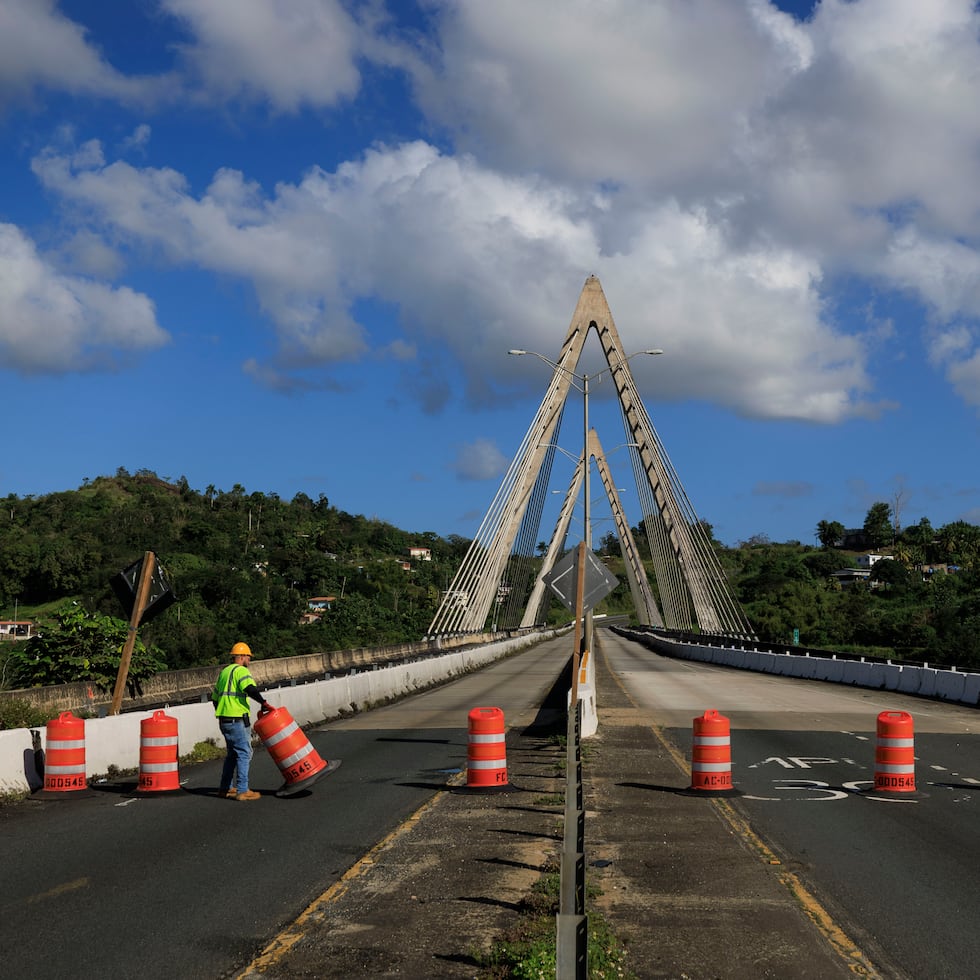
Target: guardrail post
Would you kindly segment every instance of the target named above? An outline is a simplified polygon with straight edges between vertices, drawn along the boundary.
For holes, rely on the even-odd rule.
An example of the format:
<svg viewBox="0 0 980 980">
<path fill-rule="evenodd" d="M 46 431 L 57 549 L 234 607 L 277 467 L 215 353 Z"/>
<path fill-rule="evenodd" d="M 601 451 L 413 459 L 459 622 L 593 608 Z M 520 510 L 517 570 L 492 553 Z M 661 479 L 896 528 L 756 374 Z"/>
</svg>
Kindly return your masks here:
<svg viewBox="0 0 980 980">
<path fill-rule="evenodd" d="M 585 913 L 585 856 L 584 852 L 585 818 L 581 760 L 581 703 L 576 699 L 569 707 L 567 728 L 565 810 L 563 838 L 560 867 L 559 913 L 556 918 L 556 980 L 585 980 L 587 973 L 588 939 L 587 917 Z"/>
<path fill-rule="evenodd" d="M 566 915 L 558 914 L 557 919 L 557 935 L 556 980 L 587 980 L 587 917 L 583 915 Z"/>
</svg>

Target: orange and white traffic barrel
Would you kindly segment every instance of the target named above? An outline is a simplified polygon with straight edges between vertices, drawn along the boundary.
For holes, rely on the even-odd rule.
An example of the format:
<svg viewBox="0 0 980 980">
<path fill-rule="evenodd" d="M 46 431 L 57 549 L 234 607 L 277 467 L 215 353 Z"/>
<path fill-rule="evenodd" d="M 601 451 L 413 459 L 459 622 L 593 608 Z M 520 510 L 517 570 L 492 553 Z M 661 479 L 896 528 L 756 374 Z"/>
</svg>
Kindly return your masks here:
<svg viewBox="0 0 980 980">
<path fill-rule="evenodd" d="M 152 716 L 141 721 L 140 758 L 138 792 L 172 792 L 180 790 L 178 763 L 178 720 L 161 710 L 156 710 Z"/>
<path fill-rule="evenodd" d="M 884 711 L 877 716 L 874 790 L 890 792 L 915 792 L 914 726 L 912 716 L 904 711 Z"/>
<path fill-rule="evenodd" d="M 280 797 L 292 795 L 311 786 L 318 779 L 339 767 L 340 762 L 336 760 L 329 762 L 319 755 L 301 728 L 283 706 L 260 713 L 255 725 L 255 729 L 265 747 L 275 762 L 285 780 L 284 785 L 274 794 Z"/>
<path fill-rule="evenodd" d="M 731 774 L 731 758 L 730 725 L 729 719 L 715 710 L 709 709 L 701 716 L 693 720 L 692 777 L 690 789 L 700 791 L 729 791 L 733 789 Z"/>
<path fill-rule="evenodd" d="M 46 730 L 43 791 L 62 793 L 87 789 L 85 739 L 85 727 L 84 720 L 75 716 L 69 710 L 46 723 Z"/>
<path fill-rule="evenodd" d="M 500 788 L 506 787 L 508 783 L 506 756 L 504 714 L 499 707 L 476 707 L 468 713 L 467 787 L 479 789 Z"/>
</svg>

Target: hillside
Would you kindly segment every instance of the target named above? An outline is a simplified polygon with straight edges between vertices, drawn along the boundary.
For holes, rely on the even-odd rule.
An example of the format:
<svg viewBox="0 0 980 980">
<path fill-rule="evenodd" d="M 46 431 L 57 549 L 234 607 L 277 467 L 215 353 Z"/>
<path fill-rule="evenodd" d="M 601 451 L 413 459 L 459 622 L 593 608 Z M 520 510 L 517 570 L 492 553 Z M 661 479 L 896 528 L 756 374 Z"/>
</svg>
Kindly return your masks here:
<svg viewBox="0 0 980 980">
<path fill-rule="evenodd" d="M 210 487 L 203 493 L 192 490 L 184 479 L 172 484 L 145 470 L 133 475 L 121 471 L 112 477 L 98 477 L 79 489 L 34 497 L 6 497 L 0 523 L 0 607 L 5 618 L 46 617 L 67 601 L 76 601 L 89 610 L 125 618 L 124 610 L 110 587 L 112 577 L 148 551 L 154 551 L 180 601 L 140 630 L 142 640 L 159 649 L 170 669 L 220 662 L 233 642 L 244 637 L 266 656 L 292 655 L 308 651 L 388 644 L 422 636 L 438 603 L 440 585 L 458 566 L 469 542 L 443 539 L 429 531 L 415 534 L 332 507 L 324 496 L 315 501 L 300 493 L 290 501 L 237 486 L 226 492 Z M 330 614 L 309 625 L 300 625 L 310 597 L 335 597 Z M 409 547 L 428 547 L 432 561 L 409 561 Z"/>
<path fill-rule="evenodd" d="M 9 494 L 0 513 L 0 618 L 32 618 L 51 623 L 70 601 L 92 615 L 127 617 L 109 582 L 148 550 L 156 553 L 179 602 L 140 629 L 140 637 L 158 661 L 171 669 L 220 663 L 233 642 L 244 638 L 263 656 L 284 656 L 418 640 L 425 634 L 444 590 L 460 566 L 470 541 L 456 537 L 444 539 L 430 531 L 410 532 L 334 508 L 322 494 L 316 501 L 301 493 L 289 501 L 237 485 L 230 490 L 192 490 L 183 478 L 172 484 L 147 470 L 88 480 L 79 490 L 22 498 Z M 797 630 L 801 644 L 829 649 L 858 650 L 962 666 L 980 666 L 980 528 L 959 524 L 933 531 L 926 520 L 895 537 L 888 549 L 893 560 L 880 563 L 868 583 L 843 587 L 834 572 L 855 564 L 858 553 L 831 546 L 833 524 L 822 548 L 756 539 L 730 549 L 717 544 L 718 556 L 756 632 L 763 640 L 790 643 Z M 600 548 L 621 584 L 596 611 L 617 612 L 631 609 L 615 538 L 605 537 Z M 15 686 L 3 663 L 5 644 L 0 645 L 0 687 Z M 308 617 L 312 597 L 326 607 L 319 619 Z M 556 599 L 551 615 L 554 622 L 569 615 Z M 943 574 L 926 575 L 924 562 L 942 564 Z M 426 549 L 427 560 L 411 556 L 410 549 Z M 522 564 L 533 575 L 537 559 Z M 636 535 L 642 551 L 646 536 Z"/>
</svg>

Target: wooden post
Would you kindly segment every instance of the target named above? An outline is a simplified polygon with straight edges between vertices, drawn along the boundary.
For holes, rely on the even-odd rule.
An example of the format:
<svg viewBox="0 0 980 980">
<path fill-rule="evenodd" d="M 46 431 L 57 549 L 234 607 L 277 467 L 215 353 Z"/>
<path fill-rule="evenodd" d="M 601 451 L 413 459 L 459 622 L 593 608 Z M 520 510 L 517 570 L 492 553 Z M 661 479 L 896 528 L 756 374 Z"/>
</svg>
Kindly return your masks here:
<svg viewBox="0 0 980 980">
<path fill-rule="evenodd" d="M 139 625 L 146 603 L 152 580 L 155 558 L 154 552 L 146 551 L 143 557 L 134 604 L 130 619 L 127 636 L 122 652 L 109 714 L 114 716 L 119 714 Z"/>
</svg>

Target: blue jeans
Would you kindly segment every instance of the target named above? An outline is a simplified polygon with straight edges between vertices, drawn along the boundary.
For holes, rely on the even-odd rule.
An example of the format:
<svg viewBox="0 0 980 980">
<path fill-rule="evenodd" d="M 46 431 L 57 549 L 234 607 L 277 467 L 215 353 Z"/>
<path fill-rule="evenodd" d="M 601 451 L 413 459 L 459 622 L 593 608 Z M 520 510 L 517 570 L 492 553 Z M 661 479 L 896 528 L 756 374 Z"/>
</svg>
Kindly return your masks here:
<svg viewBox="0 0 980 980">
<path fill-rule="evenodd" d="M 237 771 L 236 789 L 241 794 L 248 790 L 249 767 L 252 754 L 251 731 L 239 720 L 219 718 L 219 728 L 226 741 L 227 753 L 223 766 L 220 787 L 222 791 L 229 789 Z"/>
</svg>

